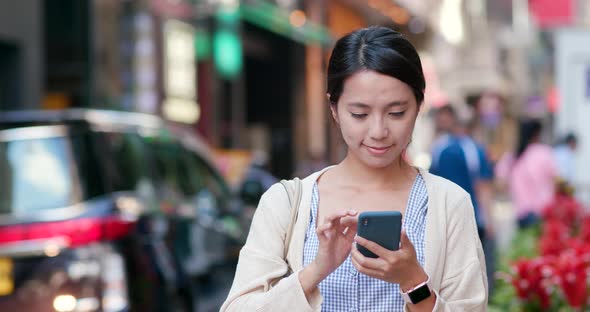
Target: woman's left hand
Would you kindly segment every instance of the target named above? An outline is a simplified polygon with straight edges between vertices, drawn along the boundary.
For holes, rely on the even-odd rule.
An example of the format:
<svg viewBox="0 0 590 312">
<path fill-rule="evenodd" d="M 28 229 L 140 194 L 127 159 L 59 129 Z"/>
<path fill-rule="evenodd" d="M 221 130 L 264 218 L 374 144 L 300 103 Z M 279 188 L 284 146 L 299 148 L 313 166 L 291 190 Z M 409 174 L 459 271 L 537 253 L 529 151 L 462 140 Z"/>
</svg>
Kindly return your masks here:
<svg viewBox="0 0 590 312">
<path fill-rule="evenodd" d="M 387 249 L 373 242 L 357 236 L 355 238 L 356 243 L 366 248 L 378 256 L 378 258 L 371 258 L 363 256 L 356 248 L 352 248 L 351 257 L 352 262 L 358 271 L 364 274 L 387 282 L 399 284 L 402 291 L 407 291 L 419 284 L 426 281 L 428 277 L 418 262 L 415 250 L 404 229 L 401 234 L 401 245 L 399 250 L 393 251 Z"/>
</svg>

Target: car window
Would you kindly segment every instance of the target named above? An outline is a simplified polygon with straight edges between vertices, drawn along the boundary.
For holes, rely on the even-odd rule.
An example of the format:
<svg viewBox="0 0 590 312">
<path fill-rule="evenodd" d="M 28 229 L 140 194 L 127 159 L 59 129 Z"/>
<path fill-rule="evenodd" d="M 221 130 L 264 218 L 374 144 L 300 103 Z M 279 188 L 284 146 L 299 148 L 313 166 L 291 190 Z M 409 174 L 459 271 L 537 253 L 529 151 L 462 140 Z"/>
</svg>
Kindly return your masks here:
<svg viewBox="0 0 590 312">
<path fill-rule="evenodd" d="M 106 132 L 96 134 L 103 136 L 106 141 L 108 150 L 110 157 L 105 161 L 111 162 L 109 171 L 111 186 L 113 191 L 128 191 L 137 190 L 141 182 L 149 177 L 147 167 L 146 158 L 143 156 L 141 142 L 138 136 L 132 133 Z"/>
<path fill-rule="evenodd" d="M 194 177 L 199 179 L 198 184 L 201 189 L 207 189 L 215 198 L 220 213 L 226 213 L 229 206 L 230 197 L 231 197 L 229 190 L 225 184 L 207 162 L 203 160 L 200 156 L 195 153 L 189 152 L 187 155 L 187 166 L 193 167 L 197 173 Z"/>
<path fill-rule="evenodd" d="M 194 163 L 190 161 L 190 154 L 183 146 L 179 146 L 175 161 L 176 165 L 176 169 L 178 173 L 179 183 L 181 189 L 183 193 L 186 197 L 190 197 L 195 196 L 198 192 L 204 188 L 203 178 L 199 170 Z"/>
<path fill-rule="evenodd" d="M 156 184 L 157 189 L 166 202 L 173 204 L 177 204 L 182 201 L 183 195 L 180 186 L 178 165 L 177 162 L 177 155 L 179 151 L 179 146 L 172 141 L 161 141 L 153 140 L 148 143 L 148 147 L 153 155 L 154 159 L 155 170 L 158 178 Z"/>
<path fill-rule="evenodd" d="M 29 139 L 0 142 L 0 194 L 0 213 L 25 214 L 41 210 L 66 207 L 81 201 L 82 196 L 80 188 L 80 184 L 71 147 L 71 143 L 68 137 L 51 137 L 39 139 Z"/>
</svg>

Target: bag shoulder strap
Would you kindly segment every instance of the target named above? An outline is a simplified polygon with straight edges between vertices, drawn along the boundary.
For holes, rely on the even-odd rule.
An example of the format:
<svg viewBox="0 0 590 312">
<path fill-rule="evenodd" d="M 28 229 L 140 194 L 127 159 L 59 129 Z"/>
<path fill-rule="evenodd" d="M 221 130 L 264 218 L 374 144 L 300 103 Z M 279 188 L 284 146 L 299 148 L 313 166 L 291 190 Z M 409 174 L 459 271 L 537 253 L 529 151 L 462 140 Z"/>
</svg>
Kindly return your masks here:
<svg viewBox="0 0 590 312">
<path fill-rule="evenodd" d="M 291 181 L 281 180 L 281 183 L 285 189 L 289 200 L 290 210 L 291 208 L 290 222 L 286 233 L 284 247 L 284 258 L 286 261 L 287 254 L 291 240 L 293 232 L 294 227 L 297 219 L 302 194 L 302 184 L 300 178 L 295 178 Z"/>
</svg>

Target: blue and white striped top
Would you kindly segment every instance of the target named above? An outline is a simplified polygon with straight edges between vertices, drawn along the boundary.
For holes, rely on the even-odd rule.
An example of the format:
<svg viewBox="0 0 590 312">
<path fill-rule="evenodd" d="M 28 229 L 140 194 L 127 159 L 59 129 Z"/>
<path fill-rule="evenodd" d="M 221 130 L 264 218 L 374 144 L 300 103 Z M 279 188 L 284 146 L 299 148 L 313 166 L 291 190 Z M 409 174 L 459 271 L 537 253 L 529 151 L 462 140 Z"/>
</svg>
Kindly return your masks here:
<svg viewBox="0 0 590 312">
<path fill-rule="evenodd" d="M 392 284 L 359 273 L 353 265 L 349 256 L 341 266 L 320 283 L 319 288 L 323 298 L 322 311 L 326 312 L 335 311 L 402 311 L 404 303 L 398 284 Z M 419 173 L 412 187 L 402 224 L 415 248 L 419 263 L 424 267 L 424 244 L 427 208 L 428 196 L 425 183 L 422 177 Z M 319 205 L 319 195 L 317 183 L 313 187 L 310 223 L 306 234 L 304 247 L 303 262 L 305 267 L 313 261 L 318 250 L 319 242 L 316 233 L 317 210 Z"/>
</svg>

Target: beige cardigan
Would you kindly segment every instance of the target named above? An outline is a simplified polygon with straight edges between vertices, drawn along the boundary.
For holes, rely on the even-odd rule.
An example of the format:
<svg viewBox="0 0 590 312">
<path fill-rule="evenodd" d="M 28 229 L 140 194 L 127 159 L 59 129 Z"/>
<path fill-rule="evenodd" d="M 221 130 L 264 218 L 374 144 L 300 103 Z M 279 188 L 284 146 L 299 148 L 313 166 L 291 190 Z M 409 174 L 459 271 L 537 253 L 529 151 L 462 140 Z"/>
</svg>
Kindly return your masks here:
<svg viewBox="0 0 590 312">
<path fill-rule="evenodd" d="M 290 219 L 290 206 L 286 192 L 281 184 L 274 184 L 262 197 L 254 217 L 246 244 L 241 250 L 236 273 L 229 295 L 220 311 L 321 311 L 322 297 L 318 289 L 311 296 L 308 303 L 298 278 L 298 272 L 303 269 L 303 248 L 305 236 L 309 224 L 312 189 L 317 179 L 326 169 L 302 179 L 302 199 L 286 262 L 283 258 L 284 242 Z M 437 296 L 436 304 L 433 311 L 487 311 L 487 281 L 485 271 L 485 260 L 477 232 L 473 208 L 469 195 L 458 186 L 449 181 L 421 170 L 428 191 L 428 207 L 425 240 L 425 271 L 430 277 L 431 284 Z M 290 267 L 295 273 L 286 277 Z"/>
</svg>

